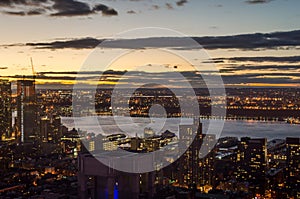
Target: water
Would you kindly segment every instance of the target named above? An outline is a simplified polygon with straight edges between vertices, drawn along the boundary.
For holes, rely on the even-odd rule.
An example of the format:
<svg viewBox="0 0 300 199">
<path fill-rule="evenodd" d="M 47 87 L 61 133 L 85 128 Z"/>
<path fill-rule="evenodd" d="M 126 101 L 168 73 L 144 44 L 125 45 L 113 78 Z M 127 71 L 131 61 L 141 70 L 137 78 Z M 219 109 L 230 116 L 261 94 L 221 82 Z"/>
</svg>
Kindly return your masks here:
<svg viewBox="0 0 300 199">
<path fill-rule="evenodd" d="M 243 137 L 247 136 L 255 138 L 266 138 L 269 140 L 276 139 L 276 138 L 280 139 L 284 139 L 287 137 L 300 137 L 300 125 L 289 124 L 285 122 L 280 122 L 276 121 L 272 122 L 270 121 L 266 122 L 264 121 L 242 120 L 226 120 L 224 126 L 221 136 L 222 137 L 228 136 L 239 137 Z"/>
<path fill-rule="evenodd" d="M 267 138 L 268 140 L 277 139 L 284 139 L 287 137 L 300 137 L 300 125 L 293 124 L 289 124 L 285 122 L 273 121 L 265 121 L 243 120 L 225 120 L 224 127 L 220 134 L 213 133 L 211 134 L 215 134 L 219 137 L 225 137 L 227 136 L 238 137 L 238 138 L 247 136 L 254 138 Z M 131 125 L 130 122 L 123 118 L 119 119 L 122 124 L 121 127 L 116 125 L 113 121 L 113 117 L 98 117 L 98 122 L 96 117 L 79 118 L 62 117 L 62 123 L 70 129 L 75 127 L 88 132 L 107 134 L 124 133 L 124 130 L 128 136 L 143 135 L 143 130 L 147 125 L 149 126 L 149 118 L 134 118 L 137 125 Z M 164 127 L 162 124 L 165 119 L 155 119 L 155 121 L 150 124 L 150 127 L 154 128 L 162 129 L 162 132 L 167 129 L 174 133 L 178 134 L 178 130 L 179 118 L 168 118 Z M 222 122 L 222 120 L 214 120 L 202 119 L 201 121 L 203 124 L 203 133 L 212 133 L 207 130 L 209 122 Z M 181 124 L 190 124 L 192 121 L 189 119 L 184 119 Z M 101 123 L 102 130 L 99 129 L 98 124 Z"/>
</svg>

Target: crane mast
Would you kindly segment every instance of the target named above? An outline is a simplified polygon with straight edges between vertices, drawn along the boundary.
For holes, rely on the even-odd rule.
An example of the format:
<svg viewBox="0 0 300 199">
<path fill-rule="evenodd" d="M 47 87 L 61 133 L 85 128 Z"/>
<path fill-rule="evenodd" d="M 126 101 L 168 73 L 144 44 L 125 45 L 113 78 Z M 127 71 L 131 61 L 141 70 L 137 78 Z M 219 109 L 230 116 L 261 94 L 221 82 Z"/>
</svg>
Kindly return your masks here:
<svg viewBox="0 0 300 199">
<path fill-rule="evenodd" d="M 33 61 L 32 56 L 30 59 L 31 63 L 32 73 L 35 78 L 36 74 L 36 73 L 34 69 Z"/>
</svg>

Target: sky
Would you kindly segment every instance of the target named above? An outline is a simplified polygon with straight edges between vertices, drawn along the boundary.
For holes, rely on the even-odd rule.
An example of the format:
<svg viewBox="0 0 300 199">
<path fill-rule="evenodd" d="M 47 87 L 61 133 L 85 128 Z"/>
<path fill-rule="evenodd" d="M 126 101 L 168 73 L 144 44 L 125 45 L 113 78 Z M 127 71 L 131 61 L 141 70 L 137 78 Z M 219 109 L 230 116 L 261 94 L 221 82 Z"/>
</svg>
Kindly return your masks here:
<svg viewBox="0 0 300 199">
<path fill-rule="evenodd" d="M 221 73 L 226 84 L 233 85 L 291 86 L 296 87 L 300 85 L 300 56 L 298 30 L 300 30 L 299 0 L 209 0 L 205 1 L 193 0 L 107 0 L 100 1 L 96 0 L 0 0 L 0 22 L 1 26 L 0 49 L 0 71 L 2 76 L 25 75 L 32 74 L 30 60 L 32 56 L 36 72 L 61 72 L 63 77 L 65 71 L 78 71 L 94 48 L 103 39 L 112 38 L 117 34 L 134 28 L 157 27 L 171 29 L 192 37 L 204 48 Z M 128 64 L 118 68 L 126 70 L 130 66 L 130 61 Z M 176 61 L 172 60 L 171 64 L 176 65 Z M 279 31 L 285 34 L 274 34 Z M 183 64 L 182 70 L 186 69 Z M 153 53 L 153 58 L 157 54 Z M 151 64 L 148 60 L 146 64 Z"/>
</svg>

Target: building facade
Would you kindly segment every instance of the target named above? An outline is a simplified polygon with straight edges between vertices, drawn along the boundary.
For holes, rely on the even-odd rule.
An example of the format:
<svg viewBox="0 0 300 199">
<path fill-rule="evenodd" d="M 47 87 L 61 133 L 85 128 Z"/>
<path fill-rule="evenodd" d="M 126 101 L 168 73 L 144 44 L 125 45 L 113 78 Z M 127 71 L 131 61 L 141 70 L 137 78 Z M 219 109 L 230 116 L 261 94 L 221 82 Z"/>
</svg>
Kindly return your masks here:
<svg viewBox="0 0 300 199">
<path fill-rule="evenodd" d="M 178 181 L 179 185 L 183 187 L 190 188 L 200 186 L 200 170 L 199 166 L 200 162 L 200 156 L 199 154 L 203 139 L 202 128 L 202 124 L 196 120 L 193 125 L 179 125 L 179 150 L 182 155 L 178 161 Z"/>
<path fill-rule="evenodd" d="M 286 183 L 286 187 L 288 194 L 290 198 L 300 198 L 300 138 L 295 138 L 290 137 L 286 138 L 286 148 L 287 152 L 286 154 L 287 158 L 286 163 L 286 177 L 287 175 Z"/>
<path fill-rule="evenodd" d="M 34 80 L 18 80 L 17 83 L 17 127 L 19 132 L 17 135 L 17 141 L 20 142 L 29 142 L 37 139 L 37 130 L 38 126 L 37 121 L 37 105 L 36 101 L 35 82 Z"/>
<path fill-rule="evenodd" d="M 247 137 L 243 137 L 238 145 L 236 161 L 237 163 L 237 171 L 236 176 L 238 181 L 245 182 L 249 182 L 249 187 L 252 192 L 263 195 L 265 192 L 266 182 L 267 160 L 267 140 L 264 138 L 252 139 Z"/>
<path fill-rule="evenodd" d="M 0 140 L 3 140 L 11 137 L 12 123 L 12 118 L 11 99 L 11 93 L 12 95 L 11 87 L 11 83 L 7 80 L 0 80 Z"/>
</svg>

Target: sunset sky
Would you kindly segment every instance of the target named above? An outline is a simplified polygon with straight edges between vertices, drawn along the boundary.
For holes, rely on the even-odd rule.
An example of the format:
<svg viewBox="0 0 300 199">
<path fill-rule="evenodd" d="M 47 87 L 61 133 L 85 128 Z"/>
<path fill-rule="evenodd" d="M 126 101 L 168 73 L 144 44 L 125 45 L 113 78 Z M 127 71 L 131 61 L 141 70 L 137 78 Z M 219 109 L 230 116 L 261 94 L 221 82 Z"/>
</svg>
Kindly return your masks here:
<svg viewBox="0 0 300 199">
<path fill-rule="evenodd" d="M 255 86 L 300 86 L 300 16 L 299 12 L 300 0 L 210 0 L 206 1 L 190 0 L 149 0 L 105 0 L 101 1 L 95 0 L 1 0 L 0 5 L 0 24 L 2 24 L 0 42 L 0 71 L 2 76 L 25 75 L 30 75 L 32 71 L 30 65 L 30 56 L 33 60 L 36 72 L 61 72 L 62 77 L 66 71 L 78 71 L 97 43 L 103 39 L 111 38 L 117 34 L 134 28 L 153 27 L 168 28 L 179 32 L 184 35 L 193 37 L 199 44 L 203 46 L 224 77 L 225 84 L 239 85 L 243 84 Z M 117 69 L 127 70 L 132 63 L 128 61 Z M 169 58 L 171 65 L 181 65 L 178 60 Z M 146 64 L 151 64 L 148 60 Z"/>
</svg>

